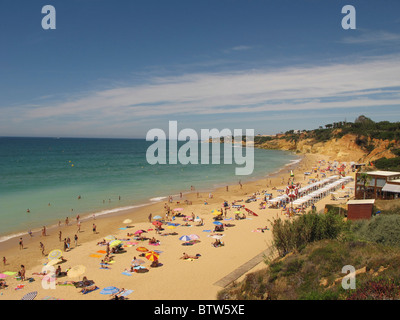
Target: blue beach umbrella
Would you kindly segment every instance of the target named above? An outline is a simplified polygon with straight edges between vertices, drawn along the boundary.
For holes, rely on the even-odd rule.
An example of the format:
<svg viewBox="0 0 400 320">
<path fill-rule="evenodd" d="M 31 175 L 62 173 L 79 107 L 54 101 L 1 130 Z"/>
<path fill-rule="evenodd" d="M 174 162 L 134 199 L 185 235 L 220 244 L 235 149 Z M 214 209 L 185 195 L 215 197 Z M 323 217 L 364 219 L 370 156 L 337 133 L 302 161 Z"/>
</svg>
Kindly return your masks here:
<svg viewBox="0 0 400 320">
<path fill-rule="evenodd" d="M 218 225 L 222 225 L 224 224 L 218 221 L 214 221 L 216 222 L 213 222 L 213 224 Z"/>
<path fill-rule="evenodd" d="M 104 288 L 100 293 L 100 294 L 109 295 L 114 294 L 120 291 L 119 290 L 119 289 L 113 286 L 111 286 Z"/>
<path fill-rule="evenodd" d="M 185 235 L 181 237 L 180 236 L 179 240 L 184 241 L 188 241 L 193 240 L 187 235 Z"/>
<path fill-rule="evenodd" d="M 162 217 L 158 215 L 157 214 L 156 216 L 152 218 L 155 220 L 162 219 Z"/>
</svg>

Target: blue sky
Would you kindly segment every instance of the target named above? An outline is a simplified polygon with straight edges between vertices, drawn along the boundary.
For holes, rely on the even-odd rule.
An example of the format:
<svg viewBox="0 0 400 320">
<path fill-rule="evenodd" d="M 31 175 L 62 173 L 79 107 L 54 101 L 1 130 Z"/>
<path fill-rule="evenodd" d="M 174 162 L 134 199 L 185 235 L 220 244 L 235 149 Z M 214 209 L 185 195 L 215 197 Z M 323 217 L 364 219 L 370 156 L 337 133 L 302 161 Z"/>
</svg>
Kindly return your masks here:
<svg viewBox="0 0 400 320">
<path fill-rule="evenodd" d="M 143 138 L 151 128 L 168 129 L 168 120 L 177 120 L 179 129 L 190 127 L 196 130 L 204 128 L 254 129 L 256 134 L 271 134 L 292 129 L 312 129 L 325 124 L 344 120 L 353 121 L 361 113 L 377 121 L 400 121 L 400 1 L 376 1 L 301 0 L 297 1 L 206 0 L 176 1 L 168 0 L 124 1 L 84 0 L 52 1 L 2 0 L 0 4 L 0 136 L 116 137 Z M 349 4 L 356 8 L 356 30 L 344 30 L 341 26 L 343 6 Z M 56 30 L 42 30 L 42 7 L 49 4 L 56 8 Z"/>
</svg>

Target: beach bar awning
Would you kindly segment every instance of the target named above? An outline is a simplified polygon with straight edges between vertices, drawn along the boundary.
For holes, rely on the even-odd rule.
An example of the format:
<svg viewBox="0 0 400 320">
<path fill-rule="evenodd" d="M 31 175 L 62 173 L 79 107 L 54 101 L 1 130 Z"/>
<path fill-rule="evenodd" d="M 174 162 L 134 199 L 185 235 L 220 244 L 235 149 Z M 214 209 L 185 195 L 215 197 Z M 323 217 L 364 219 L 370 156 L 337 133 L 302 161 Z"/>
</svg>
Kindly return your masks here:
<svg viewBox="0 0 400 320">
<path fill-rule="evenodd" d="M 382 189 L 382 191 L 384 191 L 394 193 L 400 193 L 400 185 L 390 184 L 391 183 L 386 183 Z"/>
</svg>

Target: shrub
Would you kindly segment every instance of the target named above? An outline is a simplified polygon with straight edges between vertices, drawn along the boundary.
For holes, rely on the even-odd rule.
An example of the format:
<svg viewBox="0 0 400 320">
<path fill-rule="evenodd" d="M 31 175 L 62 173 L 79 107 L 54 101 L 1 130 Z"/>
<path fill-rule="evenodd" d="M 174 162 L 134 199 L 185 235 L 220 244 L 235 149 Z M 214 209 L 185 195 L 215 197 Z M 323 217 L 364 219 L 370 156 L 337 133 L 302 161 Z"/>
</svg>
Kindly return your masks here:
<svg viewBox="0 0 400 320">
<path fill-rule="evenodd" d="M 294 249 L 298 250 L 304 247 L 308 243 L 324 239 L 337 239 L 344 229 L 345 225 L 341 217 L 330 211 L 326 214 L 308 213 L 301 216 L 297 219 L 283 221 L 279 218 L 273 222 L 273 228 L 272 232 L 273 236 L 273 243 L 281 256 L 283 256 Z"/>
<path fill-rule="evenodd" d="M 348 300 L 392 300 L 396 299 L 396 300 L 400 299 L 400 285 L 395 281 L 391 279 L 381 279 L 376 281 L 369 281 L 363 284 L 360 289 L 355 289 L 357 290 L 346 299 Z"/>
<path fill-rule="evenodd" d="M 354 234 L 361 239 L 366 241 L 370 241 L 390 246 L 400 246 L 400 215 L 379 215 L 374 217 L 369 220 L 358 221 L 352 224 L 351 228 Z"/>
</svg>

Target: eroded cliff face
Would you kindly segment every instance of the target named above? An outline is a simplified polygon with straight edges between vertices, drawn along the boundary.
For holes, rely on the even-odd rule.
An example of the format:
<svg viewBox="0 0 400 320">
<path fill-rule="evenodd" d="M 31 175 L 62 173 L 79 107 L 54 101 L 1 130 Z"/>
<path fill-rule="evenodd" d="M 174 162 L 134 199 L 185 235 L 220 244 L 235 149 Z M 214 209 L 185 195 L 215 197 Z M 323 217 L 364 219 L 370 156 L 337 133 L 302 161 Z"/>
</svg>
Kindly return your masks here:
<svg viewBox="0 0 400 320">
<path fill-rule="evenodd" d="M 300 137 L 297 142 L 293 140 L 277 139 L 255 145 L 258 147 L 268 149 L 274 149 L 292 151 L 301 154 L 305 154 L 309 153 L 314 154 L 323 154 L 339 161 L 353 161 L 366 162 L 373 161 L 382 157 L 391 158 L 396 156 L 388 149 L 389 145 L 394 143 L 393 141 L 383 140 L 369 140 L 369 144 L 373 144 L 374 148 L 372 152 L 368 152 L 356 143 L 357 136 L 350 134 L 348 134 L 338 139 L 334 138 L 324 142 L 315 142 L 315 140 L 311 138 L 304 138 Z"/>
</svg>

